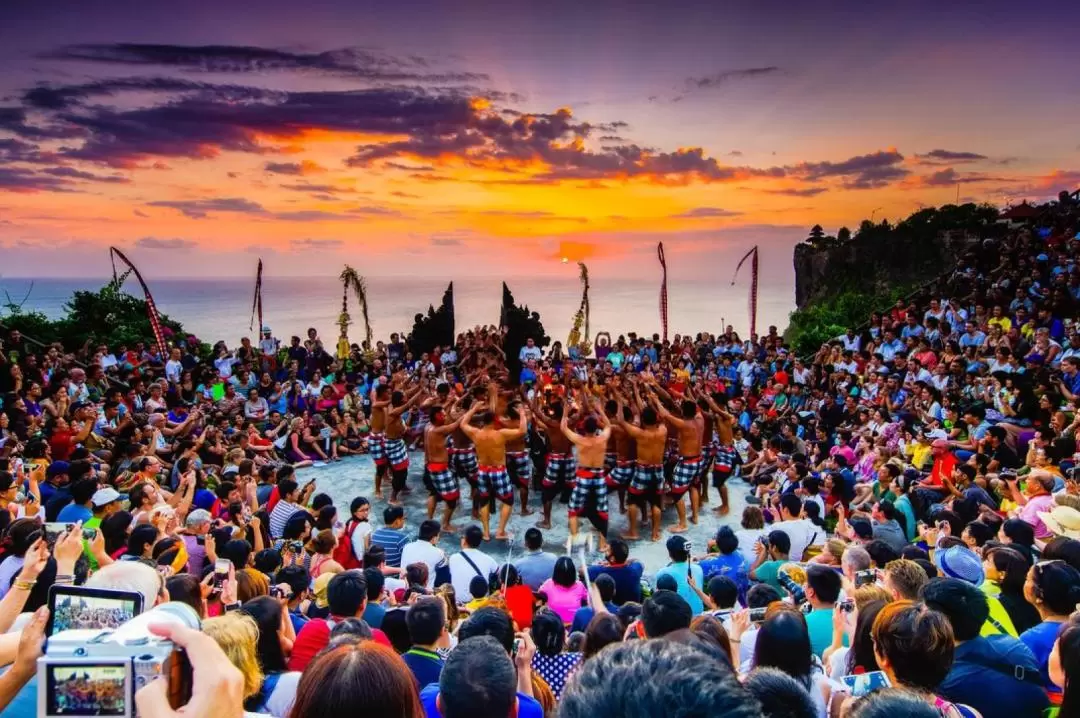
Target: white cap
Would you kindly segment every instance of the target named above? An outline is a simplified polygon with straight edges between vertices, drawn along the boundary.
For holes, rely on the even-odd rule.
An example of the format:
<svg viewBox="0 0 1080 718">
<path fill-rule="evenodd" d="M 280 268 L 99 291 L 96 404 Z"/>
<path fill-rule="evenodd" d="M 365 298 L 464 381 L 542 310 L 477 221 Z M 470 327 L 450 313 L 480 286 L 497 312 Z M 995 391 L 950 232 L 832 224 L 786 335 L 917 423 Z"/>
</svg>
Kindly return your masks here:
<svg viewBox="0 0 1080 718">
<path fill-rule="evenodd" d="M 97 490 L 91 498 L 92 505 L 96 507 L 101 507 L 120 499 L 121 497 L 118 491 L 110 487 Z"/>
</svg>

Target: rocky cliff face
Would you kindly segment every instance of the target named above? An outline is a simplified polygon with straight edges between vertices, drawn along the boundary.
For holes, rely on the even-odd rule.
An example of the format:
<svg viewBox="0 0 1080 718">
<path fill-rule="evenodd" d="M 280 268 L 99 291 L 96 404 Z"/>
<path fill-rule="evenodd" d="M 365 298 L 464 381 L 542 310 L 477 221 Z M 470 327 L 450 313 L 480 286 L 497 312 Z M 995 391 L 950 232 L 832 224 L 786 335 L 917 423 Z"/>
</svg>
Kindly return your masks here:
<svg viewBox="0 0 1080 718">
<path fill-rule="evenodd" d="M 828 239 L 815 245 L 803 241 L 794 248 L 796 306 L 801 309 L 814 300 L 841 292 L 855 290 L 870 293 L 882 293 L 892 287 L 924 283 L 938 276 L 953 266 L 959 256 L 978 242 L 978 238 L 960 231 L 938 233 L 933 239 L 916 236 L 895 236 L 883 237 L 873 234 L 861 234 L 844 243 Z"/>
</svg>

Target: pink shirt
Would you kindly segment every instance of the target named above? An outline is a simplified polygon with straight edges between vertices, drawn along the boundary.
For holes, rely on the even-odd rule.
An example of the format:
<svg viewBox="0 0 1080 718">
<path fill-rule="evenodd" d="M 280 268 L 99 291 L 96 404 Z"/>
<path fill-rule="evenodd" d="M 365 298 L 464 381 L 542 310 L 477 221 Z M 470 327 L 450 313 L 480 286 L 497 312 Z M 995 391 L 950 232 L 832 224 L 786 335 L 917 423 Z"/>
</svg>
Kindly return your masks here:
<svg viewBox="0 0 1080 718">
<path fill-rule="evenodd" d="M 583 583 L 577 581 L 569 588 L 556 584 L 552 579 L 548 579 L 540 587 L 538 591 L 547 595 L 547 607 L 554 611 L 566 624 L 572 624 L 575 612 L 582 607 L 582 603 L 587 597 L 587 590 Z"/>
<path fill-rule="evenodd" d="M 1035 537 L 1041 539 L 1052 538 L 1053 534 L 1039 517 L 1038 512 L 1049 512 L 1055 507 L 1056 503 L 1052 495 L 1041 495 L 1031 499 L 1023 506 L 1019 510 L 1019 518 L 1030 524 L 1034 527 Z"/>
</svg>

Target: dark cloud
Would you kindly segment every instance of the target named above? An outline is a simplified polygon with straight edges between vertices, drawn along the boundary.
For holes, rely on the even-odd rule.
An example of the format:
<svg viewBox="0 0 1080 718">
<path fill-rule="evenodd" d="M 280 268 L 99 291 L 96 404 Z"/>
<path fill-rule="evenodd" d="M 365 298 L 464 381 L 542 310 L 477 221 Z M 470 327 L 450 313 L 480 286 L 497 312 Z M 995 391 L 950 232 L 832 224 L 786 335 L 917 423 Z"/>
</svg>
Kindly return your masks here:
<svg viewBox="0 0 1080 718">
<path fill-rule="evenodd" d="M 306 238 L 302 239 L 295 239 L 290 242 L 291 247 L 295 250 L 300 250 L 313 249 L 317 250 L 322 249 L 331 249 L 343 246 L 343 241 L 338 239 L 321 239 Z"/>
<path fill-rule="evenodd" d="M 698 207 L 674 215 L 670 215 L 671 218 L 686 219 L 721 218 L 739 216 L 743 214 L 743 212 L 727 210 L 721 208 L 709 207 Z"/>
<path fill-rule="evenodd" d="M 134 209 L 133 212 L 134 215 L 143 218 L 149 218 L 150 215 L 139 209 Z"/>
<path fill-rule="evenodd" d="M 285 221 L 308 222 L 337 220 L 352 219 L 346 215 L 334 212 L 330 212 L 318 210 L 301 210 L 297 211 L 276 212 L 273 216 L 276 219 Z"/>
<path fill-rule="evenodd" d="M 354 194 L 356 191 L 350 188 L 344 188 L 327 184 L 318 184 L 296 183 L 294 184 L 284 184 L 280 185 L 282 188 L 294 191 L 305 192 L 311 192 L 327 194 L 335 194 L 339 193 L 346 194 Z"/>
<path fill-rule="evenodd" d="M 805 188 L 762 189 L 759 191 L 769 194 L 790 196 L 799 197 L 811 197 L 828 191 L 828 188 L 822 187 L 809 187 Z"/>
<path fill-rule="evenodd" d="M 724 71 L 705 76 L 687 78 L 685 83 L 688 89 L 706 90 L 716 88 L 734 81 L 766 77 L 781 72 L 781 68 L 777 66 L 743 68 Z"/>
<path fill-rule="evenodd" d="M 894 149 L 869 154 L 853 157 L 841 162 L 826 162 L 804 163 L 788 168 L 791 173 L 804 179 L 814 181 L 829 178 L 841 178 L 843 187 L 849 189 L 874 189 L 884 187 L 911 174 L 911 171 L 900 166 L 905 157 Z"/>
<path fill-rule="evenodd" d="M 430 243 L 434 246 L 459 246 L 463 244 L 460 238 L 454 237 L 434 236 L 430 238 Z"/>
<path fill-rule="evenodd" d="M 240 213 L 258 215 L 264 215 L 268 212 L 258 203 L 242 198 L 220 198 L 218 199 L 194 200 L 166 200 L 147 202 L 148 206 L 161 207 L 176 209 L 189 218 L 198 219 L 206 218 L 209 213 Z"/>
<path fill-rule="evenodd" d="M 155 250 L 187 250 L 194 249 L 198 244 L 192 240 L 177 238 L 168 238 L 144 237 L 136 241 L 135 245 L 137 248 Z"/>
<path fill-rule="evenodd" d="M 72 187 L 73 183 L 70 179 L 41 174 L 28 169 L 0 166 L 0 192 L 7 191 L 21 193 L 52 192 L 73 192 L 78 191 Z"/>
<path fill-rule="evenodd" d="M 36 144 L 13 138 L 0 139 L 0 163 L 8 163 L 17 162 L 35 164 L 55 163 L 57 159 L 55 153 L 41 151 L 40 147 Z"/>
<path fill-rule="evenodd" d="M 927 153 L 915 155 L 920 159 L 955 163 L 983 161 L 989 158 L 984 155 L 976 153 L 941 149 L 935 149 Z"/>
<path fill-rule="evenodd" d="M 119 175 L 102 176 L 68 167 L 53 167 L 42 170 L 43 173 L 56 177 L 61 177 L 92 182 L 116 184 L 127 184 L 131 182 L 129 178 Z"/>
<path fill-rule="evenodd" d="M 407 192 L 399 191 L 392 191 L 390 194 L 393 196 L 397 197 L 410 199 L 419 198 L 419 195 L 413 194 Z"/>
<path fill-rule="evenodd" d="M 424 82 L 433 83 L 486 82 L 489 78 L 486 74 L 466 72 L 428 72 L 430 61 L 414 56 L 399 58 L 360 48 L 345 48 L 317 53 L 306 53 L 252 46 L 214 45 L 194 46 L 159 44 L 114 43 L 68 45 L 46 54 L 45 58 L 131 66 L 153 66 L 178 68 L 194 72 L 217 73 L 246 73 L 291 72 L 311 73 L 376 82 Z"/>
<path fill-rule="evenodd" d="M 398 211 L 388 208 L 372 206 L 356 207 L 346 210 L 347 214 L 366 216 L 401 216 Z"/>
<path fill-rule="evenodd" d="M 267 162 L 264 166 L 264 170 L 271 173 L 295 176 L 300 176 L 325 171 L 325 169 L 316 163 L 311 161 L 304 161 L 302 162 Z"/>
<path fill-rule="evenodd" d="M 270 98 L 280 94 L 279 92 L 246 86 L 192 81 L 181 79 L 161 77 L 131 77 L 102 80 L 88 83 L 63 85 L 52 83 L 43 83 L 23 93 L 22 100 L 26 106 L 42 110 L 61 110 L 75 107 L 85 100 L 96 97 L 112 97 L 126 92 L 141 93 L 201 93 L 239 101 Z"/>
<path fill-rule="evenodd" d="M 742 151 L 737 150 L 733 150 L 727 153 L 728 156 L 737 157 L 742 157 L 743 155 Z"/>
<path fill-rule="evenodd" d="M 429 172 L 434 170 L 434 167 L 429 165 L 413 166 L 395 162 L 386 162 L 383 167 L 391 169 L 413 172 Z"/>
<path fill-rule="evenodd" d="M 933 173 L 915 178 L 914 186 L 929 186 L 936 187 L 983 182 L 1017 182 L 1015 178 L 989 176 L 982 173 L 961 173 L 950 167 Z"/>
<path fill-rule="evenodd" d="M 0 107 L 0 131 L 7 131 L 25 139 L 33 141 L 73 139 L 87 136 L 87 131 L 83 128 L 68 123 L 61 118 L 54 118 L 46 124 L 42 124 L 32 117 L 23 107 Z"/>
</svg>

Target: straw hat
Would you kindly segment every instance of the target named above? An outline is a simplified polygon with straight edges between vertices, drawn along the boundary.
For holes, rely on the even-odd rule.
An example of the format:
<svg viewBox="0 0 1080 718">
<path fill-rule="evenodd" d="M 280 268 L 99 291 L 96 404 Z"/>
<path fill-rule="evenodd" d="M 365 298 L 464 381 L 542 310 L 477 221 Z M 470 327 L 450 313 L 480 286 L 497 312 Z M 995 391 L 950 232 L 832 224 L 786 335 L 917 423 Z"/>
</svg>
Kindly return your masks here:
<svg viewBox="0 0 1080 718">
<path fill-rule="evenodd" d="M 1038 516 L 1050 530 L 1055 535 L 1073 539 L 1080 539 L 1080 511 L 1068 506 L 1057 506 L 1048 512 L 1038 512 Z"/>
</svg>

